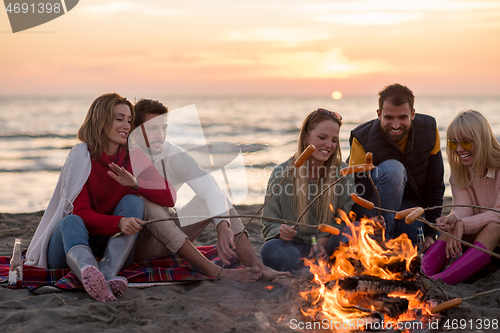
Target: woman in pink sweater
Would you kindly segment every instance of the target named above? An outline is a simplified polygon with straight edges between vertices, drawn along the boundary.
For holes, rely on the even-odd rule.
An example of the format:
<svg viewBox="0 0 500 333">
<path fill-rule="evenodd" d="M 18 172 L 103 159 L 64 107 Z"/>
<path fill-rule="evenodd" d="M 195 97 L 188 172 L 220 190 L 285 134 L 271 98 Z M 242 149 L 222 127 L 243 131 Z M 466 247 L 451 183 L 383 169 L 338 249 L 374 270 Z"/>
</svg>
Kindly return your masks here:
<svg viewBox="0 0 500 333">
<path fill-rule="evenodd" d="M 479 111 L 467 110 L 459 113 L 451 122 L 447 131 L 447 154 L 451 169 L 450 181 L 454 205 L 472 205 L 492 208 L 500 210 L 500 145 L 496 139 L 486 118 Z M 436 280 L 440 278 L 447 284 L 456 284 L 462 282 L 479 271 L 491 262 L 491 258 L 488 254 L 475 248 L 469 248 L 462 256 L 462 244 L 455 240 L 442 234 L 423 257 L 422 268 L 425 274 Z M 441 229 L 452 234 L 457 238 L 472 242 L 477 246 L 490 251 L 494 250 L 496 246 L 500 246 L 500 214 L 493 211 L 468 207 L 453 207 L 451 213 L 445 217 L 437 218 L 436 223 Z M 458 259 L 445 270 L 440 272 L 445 266 L 450 256 Z"/>
</svg>

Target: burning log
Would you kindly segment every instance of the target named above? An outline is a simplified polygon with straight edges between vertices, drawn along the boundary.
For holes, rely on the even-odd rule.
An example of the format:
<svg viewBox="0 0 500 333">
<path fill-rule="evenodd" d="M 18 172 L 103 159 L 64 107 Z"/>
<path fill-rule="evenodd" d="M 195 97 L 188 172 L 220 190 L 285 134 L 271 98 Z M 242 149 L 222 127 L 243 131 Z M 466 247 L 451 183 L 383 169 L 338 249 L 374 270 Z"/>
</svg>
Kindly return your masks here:
<svg viewBox="0 0 500 333">
<path fill-rule="evenodd" d="M 348 217 L 344 212 L 339 212 L 339 216 L 345 223 L 350 232 L 345 234 L 349 241 L 339 246 L 332 256 L 330 262 L 306 262 L 314 278 L 311 282 L 314 286 L 309 290 L 300 293 L 307 305 L 301 310 L 305 316 L 317 319 L 326 318 L 330 320 L 339 320 L 343 321 L 369 317 L 378 312 L 384 321 L 393 323 L 405 320 L 419 320 L 428 307 L 424 300 L 429 289 L 419 277 L 421 261 L 416 248 L 405 234 L 386 242 L 384 233 L 379 238 L 375 235 L 377 224 L 372 220 L 366 218 L 356 221 L 354 216 Z"/>
<path fill-rule="evenodd" d="M 397 279 L 413 279 L 420 271 L 421 263 L 421 259 L 418 255 L 412 258 L 409 266 L 409 271 L 407 268 L 407 264 L 406 259 L 402 259 L 398 257 L 394 256 L 387 259 L 388 263 L 380 263 L 379 267 L 388 271 L 392 273 L 398 274 Z M 361 275 L 366 269 L 366 268 L 361 261 L 354 258 L 347 258 L 347 259 L 357 272 Z"/>
<path fill-rule="evenodd" d="M 342 290 L 355 293 L 364 293 L 368 295 L 385 295 L 393 293 L 397 293 L 403 295 L 414 295 L 423 288 L 419 281 L 415 280 L 385 280 L 374 276 L 366 275 L 361 275 L 359 276 L 347 277 L 334 281 L 329 281 L 324 285 L 331 290 L 336 283 L 337 283 Z"/>
<path fill-rule="evenodd" d="M 345 296 L 350 303 L 355 304 L 363 308 L 373 308 L 380 312 L 387 314 L 390 318 L 397 318 L 408 310 L 409 301 L 407 299 L 396 297 L 390 297 L 381 295 L 375 298 L 365 294 L 357 293 L 352 293 Z"/>
<path fill-rule="evenodd" d="M 407 264 L 406 259 L 399 261 L 383 265 L 383 264 L 379 267 L 384 268 L 393 273 L 401 273 L 400 276 L 401 279 L 410 279 L 414 278 L 417 273 L 419 273 L 421 265 L 421 257 L 417 256 L 412 258 L 409 266 L 409 272 L 407 269 Z"/>
</svg>

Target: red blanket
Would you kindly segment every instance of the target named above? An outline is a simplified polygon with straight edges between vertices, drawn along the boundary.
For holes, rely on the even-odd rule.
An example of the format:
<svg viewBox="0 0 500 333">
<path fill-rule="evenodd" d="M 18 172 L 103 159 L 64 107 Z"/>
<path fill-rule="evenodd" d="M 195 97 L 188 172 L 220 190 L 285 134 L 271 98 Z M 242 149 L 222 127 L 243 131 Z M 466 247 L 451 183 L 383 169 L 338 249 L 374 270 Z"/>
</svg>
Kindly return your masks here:
<svg viewBox="0 0 500 333">
<path fill-rule="evenodd" d="M 161 256 L 134 263 L 129 267 L 120 271 L 119 275 L 127 278 L 130 283 L 170 282 L 175 281 L 186 281 L 209 280 L 214 278 L 204 275 L 189 263 L 174 255 L 168 254 Z M 68 269 L 45 269 L 25 265 L 23 271 L 23 287 L 33 290 L 39 287 L 49 285 L 55 286 L 62 289 L 83 289 L 83 286 L 76 276 Z M 204 246 L 197 249 L 210 260 L 218 265 L 222 264 L 217 253 L 216 246 Z M 10 257 L 0 257 L 0 283 L 8 281 Z M 239 265 L 238 261 L 232 263 L 231 268 Z"/>
</svg>

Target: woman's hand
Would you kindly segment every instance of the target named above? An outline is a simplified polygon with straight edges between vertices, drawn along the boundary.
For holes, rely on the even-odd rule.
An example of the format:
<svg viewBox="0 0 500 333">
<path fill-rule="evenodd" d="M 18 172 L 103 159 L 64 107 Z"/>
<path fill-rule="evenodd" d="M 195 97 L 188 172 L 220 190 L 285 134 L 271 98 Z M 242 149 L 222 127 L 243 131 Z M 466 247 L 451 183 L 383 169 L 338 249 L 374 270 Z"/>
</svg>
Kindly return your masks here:
<svg viewBox="0 0 500 333">
<path fill-rule="evenodd" d="M 112 171 L 108 171 L 108 175 L 110 176 L 120 184 L 123 186 L 128 186 L 133 188 L 136 190 L 139 188 L 136 183 L 136 180 L 133 175 L 124 168 L 119 166 L 114 163 L 112 163 L 108 165 L 111 170 Z"/>
<path fill-rule="evenodd" d="M 462 254 L 462 244 L 454 239 L 450 238 L 448 238 L 447 242 L 446 251 L 446 256 L 448 259 L 451 254 L 454 258 L 456 258 Z M 464 224 L 462 220 L 459 220 L 459 221 L 455 223 L 455 227 L 451 233 L 454 236 L 459 239 L 462 239 L 463 234 L 464 230 Z"/>
<path fill-rule="evenodd" d="M 280 233 L 280 234 L 279 238 L 282 240 L 287 242 L 292 240 L 295 236 L 297 234 L 297 230 L 293 227 L 285 224 L 282 224 L 279 229 Z"/>
<path fill-rule="evenodd" d="M 118 226 L 121 231 L 125 234 L 131 236 L 135 234 L 140 230 L 143 228 L 140 225 L 143 221 L 137 218 L 131 217 L 122 217 L 119 222 Z"/>
<path fill-rule="evenodd" d="M 328 259 L 328 255 L 327 255 L 325 247 L 318 242 L 318 246 L 319 252 L 317 258 L 317 259 L 321 259 L 326 261 Z M 308 256 L 309 258 L 313 258 L 314 254 L 313 247 L 311 246 L 310 252 Z"/>
<path fill-rule="evenodd" d="M 444 217 L 440 217 L 436 219 L 436 226 L 440 229 L 446 232 L 449 232 L 453 230 L 458 220 L 458 219 L 455 215 L 451 214 L 447 215 L 449 216 Z"/>
</svg>

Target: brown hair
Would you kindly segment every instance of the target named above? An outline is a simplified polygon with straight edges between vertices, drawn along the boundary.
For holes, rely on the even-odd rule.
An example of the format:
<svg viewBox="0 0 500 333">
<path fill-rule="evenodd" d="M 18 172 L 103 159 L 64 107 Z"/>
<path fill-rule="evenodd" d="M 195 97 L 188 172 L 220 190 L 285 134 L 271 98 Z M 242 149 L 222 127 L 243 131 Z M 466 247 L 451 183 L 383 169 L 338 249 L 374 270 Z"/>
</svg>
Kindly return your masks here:
<svg viewBox="0 0 500 333">
<path fill-rule="evenodd" d="M 147 99 L 141 99 L 134 105 L 136 118 L 135 116 L 133 124 L 133 129 L 139 127 L 145 120 L 147 114 L 153 114 L 160 115 L 168 113 L 168 108 L 161 103 L 157 100 Z"/>
<path fill-rule="evenodd" d="M 299 136 L 298 148 L 292 160 L 292 164 L 307 147 L 306 141 L 308 134 L 318 126 L 321 122 L 329 120 L 335 122 L 341 127 L 342 121 L 333 116 L 327 116 L 320 113 L 315 110 L 304 119 Z M 304 211 L 308 204 L 308 194 L 298 189 L 308 189 L 308 161 L 302 165 L 293 174 L 294 190 L 294 199 L 297 209 L 298 217 Z M 338 142 L 334 152 L 324 164 L 323 170 L 326 170 L 318 176 L 318 189 L 322 190 L 327 186 L 335 181 L 342 161 L 341 155 L 340 142 Z M 333 214 L 329 205 L 330 203 L 334 204 L 334 189 L 330 188 L 318 201 L 317 205 L 319 205 L 316 211 L 316 221 L 331 221 Z M 308 217 L 309 213 L 303 216 L 303 222 L 310 223 Z"/>
<path fill-rule="evenodd" d="M 392 105 L 398 106 L 407 103 L 409 104 L 411 110 L 415 109 L 414 108 L 414 100 L 415 98 L 413 92 L 409 88 L 398 83 L 396 83 L 387 86 L 379 92 L 379 110 L 382 111 L 384 101 L 390 102 Z"/>
<path fill-rule="evenodd" d="M 92 159 L 99 159 L 107 145 L 107 138 L 106 133 L 112 125 L 115 117 L 115 106 L 122 104 L 127 105 L 130 109 L 133 121 L 134 117 L 134 106 L 125 98 L 116 93 L 107 93 L 96 98 L 92 103 L 86 115 L 84 122 L 78 130 L 77 138 L 83 142 L 87 143 Z"/>
</svg>

